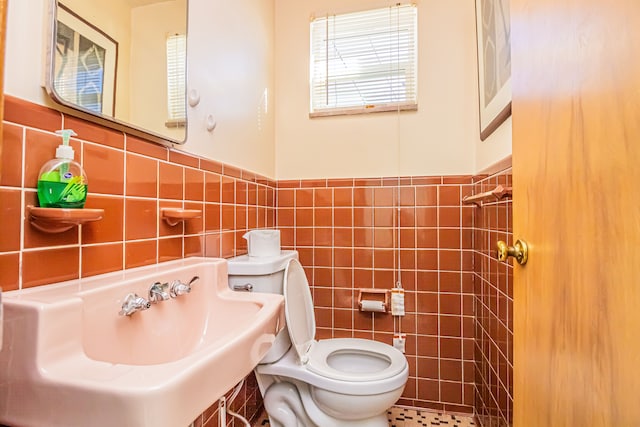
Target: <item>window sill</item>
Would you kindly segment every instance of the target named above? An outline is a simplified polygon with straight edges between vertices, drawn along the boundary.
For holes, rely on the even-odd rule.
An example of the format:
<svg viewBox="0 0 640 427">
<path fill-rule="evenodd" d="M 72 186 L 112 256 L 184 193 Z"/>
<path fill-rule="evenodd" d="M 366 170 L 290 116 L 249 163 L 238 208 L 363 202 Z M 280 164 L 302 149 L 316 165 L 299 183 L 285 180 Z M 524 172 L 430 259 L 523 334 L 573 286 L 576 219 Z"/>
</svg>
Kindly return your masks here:
<svg viewBox="0 0 640 427">
<path fill-rule="evenodd" d="M 417 103 L 409 103 L 411 104 L 379 105 L 370 105 L 362 107 L 346 108 L 338 108 L 314 111 L 309 113 L 309 118 L 323 117 L 345 115 L 354 115 L 374 113 L 385 112 L 408 111 L 417 111 L 418 107 Z"/>
</svg>

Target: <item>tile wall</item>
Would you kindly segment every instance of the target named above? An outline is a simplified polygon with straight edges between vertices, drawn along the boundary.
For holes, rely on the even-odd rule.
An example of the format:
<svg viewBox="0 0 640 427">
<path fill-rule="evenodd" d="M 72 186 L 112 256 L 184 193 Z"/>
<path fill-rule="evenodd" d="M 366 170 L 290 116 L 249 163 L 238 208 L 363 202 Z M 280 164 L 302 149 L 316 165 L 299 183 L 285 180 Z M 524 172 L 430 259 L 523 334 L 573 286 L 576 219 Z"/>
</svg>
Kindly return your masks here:
<svg viewBox="0 0 640 427">
<path fill-rule="evenodd" d="M 0 187 L 0 286 L 6 291 L 73 279 L 190 256 L 216 256 L 228 257 L 246 252 L 246 243 L 242 236 L 247 229 L 275 226 L 275 182 L 247 171 L 163 147 L 124 133 L 105 128 L 17 98 L 5 96 Z M 43 233 L 32 227 L 25 215 L 27 205 L 37 205 L 36 185 L 40 166 L 53 157 L 61 139 L 53 131 L 63 128 L 73 128 L 78 135 L 71 143 L 89 178 L 89 190 L 86 207 L 105 209 L 103 220 L 58 234 Z M 252 417 L 261 403 L 255 380 L 251 374 L 243 391 L 234 404 L 239 413 Z M 203 217 L 171 227 L 158 216 L 162 207 L 180 207 L 203 210 Z M 197 420 L 203 426 L 217 425 L 217 416 L 210 416 L 218 409 L 215 405 Z"/>
<path fill-rule="evenodd" d="M 2 201 L 0 212 L 0 285 L 4 291 L 73 279 L 190 256 L 217 256 L 228 257 L 246 251 L 246 242 L 241 237 L 248 228 L 273 227 L 275 219 L 275 183 L 253 173 L 163 147 L 120 132 L 104 128 L 16 98 L 6 97 L 3 133 L 2 176 L 0 180 L 0 197 Z M 37 205 L 36 187 L 40 166 L 53 157 L 61 139 L 52 132 L 62 127 L 74 129 L 78 135 L 71 143 L 89 178 L 89 191 L 86 208 L 104 208 L 105 214 L 102 220 L 59 234 L 47 234 L 32 228 L 25 214 L 27 205 Z M 180 207 L 203 210 L 201 218 L 170 226 L 158 215 L 162 207 Z"/>
<path fill-rule="evenodd" d="M 258 420 L 263 411 L 262 399 L 255 376 L 251 374 L 246 379 L 240 391 L 237 396 L 226 408 L 244 417 L 249 421 L 253 421 L 252 426 Z M 193 423 L 193 427 L 220 427 L 225 425 L 220 418 L 219 403 L 215 402 L 202 414 L 195 419 Z M 240 426 L 244 426 L 244 423 L 228 414 L 226 416 L 226 426 L 231 427 Z M 225 394 L 227 399 L 232 396 L 233 390 Z"/>
<path fill-rule="evenodd" d="M 475 380 L 477 389 L 475 406 L 479 422 L 484 426 L 512 426 L 513 385 L 513 260 L 506 263 L 498 262 L 495 256 L 495 246 L 498 239 L 513 245 L 512 224 L 512 202 L 509 198 L 502 201 L 484 204 L 481 208 L 475 208 L 474 225 L 474 285 L 476 322 L 475 369 Z M 497 185 L 510 186 L 512 181 L 511 168 L 509 167 L 492 175 L 474 177 L 474 194 L 493 190 Z"/>
<path fill-rule="evenodd" d="M 512 266 L 494 262 L 492 246 L 498 238 L 511 242 L 511 201 L 501 202 L 479 208 L 460 205 L 461 197 L 511 180 L 510 169 L 491 176 L 464 176 L 274 181 L 231 166 L 185 154 L 6 95 L 0 189 L 0 285 L 5 291 L 94 275 L 189 256 L 233 256 L 247 251 L 242 235 L 249 228 L 276 226 L 281 229 L 283 247 L 298 250 L 312 287 L 316 312 L 318 337 L 363 337 L 391 343 L 394 332 L 407 333 L 406 352 L 411 374 L 400 404 L 473 414 L 474 404 L 483 426 L 510 423 L 512 402 Z M 71 142 L 90 179 L 87 207 L 105 208 L 104 220 L 60 234 L 47 234 L 34 230 L 25 218 L 26 206 L 36 204 L 36 176 L 42 164 L 51 158 L 60 140 L 52 131 L 72 127 L 79 135 Z M 390 289 L 399 279 L 406 292 L 406 315 L 398 320 L 386 314 L 360 312 L 356 309 L 358 288 Z M 252 374 L 231 408 L 251 419 L 262 403 Z M 160 208 L 173 206 L 203 209 L 203 218 L 170 228 L 158 215 Z M 195 420 L 195 427 L 218 427 L 217 402 Z"/>
<path fill-rule="evenodd" d="M 410 377 L 400 404 L 458 412 L 473 413 L 475 395 L 474 378 L 474 316 L 472 227 L 474 207 L 460 205 L 461 197 L 471 193 L 472 176 L 433 177 L 284 181 L 277 182 L 277 227 L 281 230 L 284 247 L 298 250 L 312 288 L 316 313 L 317 337 L 359 337 L 373 339 L 391 344 L 394 332 L 407 333 L 406 353 L 410 369 Z M 359 312 L 357 308 L 358 288 L 391 289 L 398 279 L 398 269 L 406 295 L 406 316 L 396 320 L 389 314 Z"/>
</svg>

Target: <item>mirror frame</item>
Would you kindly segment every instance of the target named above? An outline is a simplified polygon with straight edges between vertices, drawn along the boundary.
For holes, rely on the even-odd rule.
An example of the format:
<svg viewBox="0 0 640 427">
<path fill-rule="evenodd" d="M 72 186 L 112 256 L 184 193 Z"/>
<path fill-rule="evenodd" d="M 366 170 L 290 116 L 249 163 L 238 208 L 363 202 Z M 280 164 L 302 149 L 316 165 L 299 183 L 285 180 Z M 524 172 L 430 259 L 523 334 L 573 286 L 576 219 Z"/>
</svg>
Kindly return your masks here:
<svg viewBox="0 0 640 427">
<path fill-rule="evenodd" d="M 58 8 L 58 0 L 49 0 L 48 25 L 47 31 L 46 56 L 44 75 L 44 88 L 51 99 L 54 103 L 56 108 L 63 112 L 109 128 L 121 131 L 165 146 L 182 145 L 186 143 L 188 135 L 188 118 L 187 99 L 188 73 L 188 60 L 185 66 L 186 71 L 185 76 L 185 135 L 182 141 L 174 139 L 117 118 L 93 111 L 67 101 L 58 94 L 54 87 L 54 69 L 56 41 Z M 186 12 L 187 20 L 186 24 L 187 30 L 187 53 L 188 51 L 188 32 L 189 0 L 186 4 L 187 8 Z"/>
</svg>

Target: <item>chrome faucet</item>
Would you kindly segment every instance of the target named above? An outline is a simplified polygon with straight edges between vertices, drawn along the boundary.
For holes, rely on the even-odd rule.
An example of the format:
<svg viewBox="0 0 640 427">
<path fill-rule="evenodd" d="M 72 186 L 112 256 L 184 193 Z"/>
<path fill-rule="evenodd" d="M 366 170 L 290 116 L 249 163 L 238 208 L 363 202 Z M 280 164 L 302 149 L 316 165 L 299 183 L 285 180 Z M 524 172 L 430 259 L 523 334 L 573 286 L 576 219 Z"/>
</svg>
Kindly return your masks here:
<svg viewBox="0 0 640 427">
<path fill-rule="evenodd" d="M 150 304 L 148 301 L 134 293 L 129 293 L 125 298 L 122 305 L 119 315 L 130 316 L 134 313 L 140 311 L 146 310 L 150 308 Z"/>
<path fill-rule="evenodd" d="M 194 276 L 189 282 L 185 284 L 179 280 L 174 281 L 171 285 L 170 289 L 170 293 L 171 297 L 175 298 L 181 295 L 188 294 L 191 290 L 192 285 L 195 281 L 199 280 L 199 276 Z"/>
<path fill-rule="evenodd" d="M 169 283 L 164 283 L 156 282 L 149 288 L 149 302 L 154 304 L 163 301 L 167 300 L 171 297 L 168 291 L 169 287 Z"/>
</svg>

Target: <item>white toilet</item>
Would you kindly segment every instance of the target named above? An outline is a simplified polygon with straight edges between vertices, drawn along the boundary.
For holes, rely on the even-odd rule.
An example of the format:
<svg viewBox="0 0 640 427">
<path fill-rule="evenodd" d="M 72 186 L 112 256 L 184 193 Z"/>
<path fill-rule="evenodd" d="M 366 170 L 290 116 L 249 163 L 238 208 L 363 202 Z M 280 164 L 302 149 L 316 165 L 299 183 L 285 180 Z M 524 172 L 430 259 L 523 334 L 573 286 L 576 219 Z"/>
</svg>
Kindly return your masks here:
<svg viewBox="0 0 640 427">
<path fill-rule="evenodd" d="M 229 285 L 232 289 L 259 292 L 282 293 L 285 299 L 286 329 L 279 333 L 272 348 L 255 370 L 256 375 L 270 421 L 272 427 L 336 427 L 340 426 L 379 427 L 388 427 L 386 412 L 400 398 L 408 377 L 408 364 L 403 354 L 392 346 L 371 340 L 344 338 L 315 341 L 315 321 L 310 289 L 303 269 L 297 258 L 297 251 L 282 251 L 278 257 L 254 258 L 245 255 L 228 259 Z"/>
</svg>

